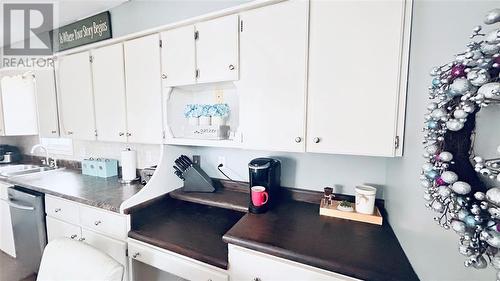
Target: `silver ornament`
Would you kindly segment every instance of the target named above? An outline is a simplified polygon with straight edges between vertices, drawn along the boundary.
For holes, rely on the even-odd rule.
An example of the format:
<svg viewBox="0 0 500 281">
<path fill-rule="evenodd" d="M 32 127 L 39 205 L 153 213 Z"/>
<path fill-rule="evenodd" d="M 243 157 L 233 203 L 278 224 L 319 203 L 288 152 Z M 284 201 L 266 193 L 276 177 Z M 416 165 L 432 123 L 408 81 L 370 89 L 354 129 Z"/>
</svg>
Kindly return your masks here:
<svg viewBox="0 0 500 281">
<path fill-rule="evenodd" d="M 488 99 L 500 99 L 500 83 L 498 82 L 493 82 L 485 84 L 478 89 L 478 95 L 481 95 Z"/>
<path fill-rule="evenodd" d="M 456 119 L 452 119 L 446 122 L 446 128 L 452 131 L 460 131 L 463 127 L 464 126 L 463 123 Z"/>
<path fill-rule="evenodd" d="M 430 154 L 436 154 L 439 149 L 440 148 L 436 145 L 430 145 L 426 147 L 426 151 Z"/>
<path fill-rule="evenodd" d="M 423 193 L 425 194 L 423 196 L 424 200 L 428 201 L 431 201 L 433 199 L 431 195 L 427 193 Z"/>
<path fill-rule="evenodd" d="M 483 269 L 487 267 L 487 263 L 484 257 L 483 256 L 479 256 L 476 260 L 477 261 L 473 263 L 472 266 L 477 269 Z"/>
<path fill-rule="evenodd" d="M 498 30 L 494 30 L 487 34 L 485 38 L 486 41 L 491 44 L 495 44 L 500 43 L 500 37 L 499 35 L 500 31 Z"/>
<path fill-rule="evenodd" d="M 462 255 L 466 256 L 470 256 L 473 252 L 472 251 L 469 247 L 470 246 L 464 245 L 460 245 L 459 247 L 459 251 Z"/>
<path fill-rule="evenodd" d="M 437 108 L 438 106 L 438 104 L 434 102 L 433 102 L 429 104 L 428 104 L 427 108 L 430 112 L 431 111 Z"/>
<path fill-rule="evenodd" d="M 500 205 L 500 187 L 492 187 L 494 188 L 490 188 L 486 193 L 486 200 L 496 205 Z"/>
<path fill-rule="evenodd" d="M 449 188 L 445 186 L 440 186 L 438 190 L 438 194 L 443 198 L 449 197 L 451 195 L 451 191 L 450 188 Z"/>
<path fill-rule="evenodd" d="M 425 163 L 422 165 L 422 169 L 424 172 L 428 172 L 434 169 L 434 165 L 430 163 Z"/>
<path fill-rule="evenodd" d="M 451 227 L 455 232 L 460 233 L 464 233 L 466 230 L 466 225 L 462 222 L 457 220 L 453 220 L 451 223 Z"/>
<path fill-rule="evenodd" d="M 434 211 L 438 212 L 442 212 L 444 209 L 444 205 L 440 202 L 438 201 L 434 201 L 431 206 Z"/>
<path fill-rule="evenodd" d="M 471 86 L 470 82 L 465 78 L 456 78 L 450 86 L 450 90 L 455 93 L 459 94 L 463 94 L 469 90 L 470 90 Z"/>
<path fill-rule="evenodd" d="M 500 11 L 499 7 L 488 12 L 484 20 L 484 23 L 490 25 L 495 23 L 500 22 Z"/>
<path fill-rule="evenodd" d="M 468 113 L 461 109 L 457 109 L 453 114 L 454 117 L 458 119 L 463 119 L 467 117 L 468 115 Z"/>
<path fill-rule="evenodd" d="M 486 54 L 488 55 L 492 55 L 497 53 L 500 49 L 500 46 L 496 44 L 489 44 L 485 43 L 481 45 L 481 51 Z"/>
<path fill-rule="evenodd" d="M 464 195 L 469 193 L 471 190 L 471 188 L 470 184 L 467 183 L 462 181 L 456 181 L 458 182 L 453 183 L 452 187 L 451 187 L 454 192 L 458 194 Z"/>
<path fill-rule="evenodd" d="M 447 115 L 446 109 L 445 111 L 443 108 L 439 108 L 434 110 L 433 110 L 431 114 L 432 117 L 437 120 L 442 118 L 443 117 Z"/>
<path fill-rule="evenodd" d="M 421 180 L 421 186 L 425 188 L 428 188 L 432 186 L 431 182 L 428 180 Z"/>
<path fill-rule="evenodd" d="M 473 86 L 481 86 L 488 82 L 490 80 L 490 76 L 488 72 L 486 70 L 482 69 L 473 69 L 467 74 L 467 78 Z"/>
<path fill-rule="evenodd" d="M 458 214 L 458 219 L 462 220 L 463 221 L 469 214 L 469 212 L 467 210 L 463 209 L 459 211 Z"/>
<path fill-rule="evenodd" d="M 449 162 L 453 159 L 453 155 L 449 152 L 445 151 L 439 154 L 439 158 L 440 160 L 445 162 Z"/>
<path fill-rule="evenodd" d="M 488 210 L 489 214 L 494 218 L 496 219 L 500 219 L 500 209 L 495 207 L 490 207 Z"/>
<path fill-rule="evenodd" d="M 474 197 L 478 200 L 483 201 L 486 197 L 484 193 L 482 192 L 476 192 L 474 195 Z"/>
</svg>

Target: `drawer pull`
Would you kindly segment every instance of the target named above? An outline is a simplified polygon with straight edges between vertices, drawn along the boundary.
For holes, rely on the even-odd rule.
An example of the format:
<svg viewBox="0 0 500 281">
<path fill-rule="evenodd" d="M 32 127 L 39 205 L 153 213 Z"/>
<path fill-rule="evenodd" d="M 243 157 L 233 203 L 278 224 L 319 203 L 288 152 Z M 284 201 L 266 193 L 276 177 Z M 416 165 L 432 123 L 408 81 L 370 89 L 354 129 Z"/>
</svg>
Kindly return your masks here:
<svg viewBox="0 0 500 281">
<path fill-rule="evenodd" d="M 135 259 L 136 258 L 141 255 L 139 254 L 141 253 L 137 252 L 133 254 L 132 257 L 133 258 Z"/>
<path fill-rule="evenodd" d="M 96 226 L 97 226 L 102 223 L 100 220 L 99 221 L 95 221 L 94 224 Z"/>
<path fill-rule="evenodd" d="M 262 278 L 257 277 L 253 278 L 253 281 L 261 281 L 261 279 Z"/>
<path fill-rule="evenodd" d="M 70 236 L 71 239 L 75 239 L 77 236 L 78 235 L 74 234 Z"/>
<path fill-rule="evenodd" d="M 60 212 L 61 210 L 61 208 L 57 208 L 53 211 L 56 213 Z"/>
<path fill-rule="evenodd" d="M 78 241 L 82 242 L 85 241 L 85 238 L 81 237 L 83 238 L 79 238 Z"/>
</svg>

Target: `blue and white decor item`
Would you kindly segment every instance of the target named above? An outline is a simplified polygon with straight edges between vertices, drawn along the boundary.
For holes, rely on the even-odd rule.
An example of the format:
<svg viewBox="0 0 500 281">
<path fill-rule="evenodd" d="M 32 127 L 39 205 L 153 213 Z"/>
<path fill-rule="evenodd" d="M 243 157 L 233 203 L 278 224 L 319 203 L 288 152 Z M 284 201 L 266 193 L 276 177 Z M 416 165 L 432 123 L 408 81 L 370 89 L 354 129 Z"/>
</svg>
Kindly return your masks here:
<svg viewBox="0 0 500 281">
<path fill-rule="evenodd" d="M 424 140 L 425 151 L 423 155 L 426 160 L 422 167 L 421 180 L 427 207 L 440 214 L 434 220 L 445 229 L 453 229 L 459 236 L 459 252 L 466 257 L 465 266 L 479 269 L 486 268 L 490 263 L 497 271 L 496 279 L 500 281 L 500 176 L 500 159 L 487 160 L 473 153 L 476 115 L 483 107 L 500 104 L 500 29 L 498 25 L 485 32 L 480 25 L 475 28 L 465 51 L 455 56 L 452 62 L 435 68 L 431 71 L 432 81 L 429 90 L 430 103 L 427 108 L 429 112 L 425 115 Z M 500 9 L 494 9 L 487 14 L 484 23 L 488 25 L 500 24 Z M 496 186 L 487 185 L 481 176 L 485 176 L 496 182 Z M 496 124 L 498 120 L 491 121 Z"/>
<path fill-rule="evenodd" d="M 229 126 L 226 125 L 226 120 L 230 113 L 230 108 L 228 104 L 186 104 L 184 111 L 184 115 L 188 121 L 188 126 L 185 127 L 185 136 L 190 138 L 211 139 L 227 139 L 229 134 Z"/>
</svg>

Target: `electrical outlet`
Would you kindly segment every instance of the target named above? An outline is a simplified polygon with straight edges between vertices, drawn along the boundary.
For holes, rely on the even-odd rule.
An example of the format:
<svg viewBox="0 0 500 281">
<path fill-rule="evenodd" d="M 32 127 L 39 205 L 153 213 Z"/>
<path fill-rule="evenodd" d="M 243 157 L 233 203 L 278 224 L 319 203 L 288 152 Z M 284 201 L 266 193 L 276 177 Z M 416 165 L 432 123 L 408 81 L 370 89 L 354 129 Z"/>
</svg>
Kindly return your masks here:
<svg viewBox="0 0 500 281">
<path fill-rule="evenodd" d="M 226 166 L 226 160 L 224 156 L 220 156 L 218 157 L 217 166 L 220 166 L 222 163 L 222 166 Z"/>
<path fill-rule="evenodd" d="M 214 92 L 215 94 L 215 99 L 216 103 L 220 104 L 224 103 L 224 93 L 223 89 L 217 88 L 217 90 L 216 88 Z"/>
</svg>

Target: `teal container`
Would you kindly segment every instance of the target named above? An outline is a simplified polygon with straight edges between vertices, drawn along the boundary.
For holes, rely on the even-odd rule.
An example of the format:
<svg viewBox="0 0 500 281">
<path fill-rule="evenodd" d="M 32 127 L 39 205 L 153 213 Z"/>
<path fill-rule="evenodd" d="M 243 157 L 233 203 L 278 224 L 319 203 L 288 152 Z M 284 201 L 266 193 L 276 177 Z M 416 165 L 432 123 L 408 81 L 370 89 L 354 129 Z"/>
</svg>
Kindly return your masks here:
<svg viewBox="0 0 500 281">
<path fill-rule="evenodd" d="M 117 176 L 118 174 L 118 161 L 114 159 L 97 159 L 96 163 L 97 167 L 97 172 L 96 176 L 103 178 L 107 178 Z"/>
<path fill-rule="evenodd" d="M 90 159 L 84 159 L 82 162 L 82 174 L 92 176 L 97 176 L 97 160 L 96 160 L 92 158 L 88 158 Z"/>
</svg>

